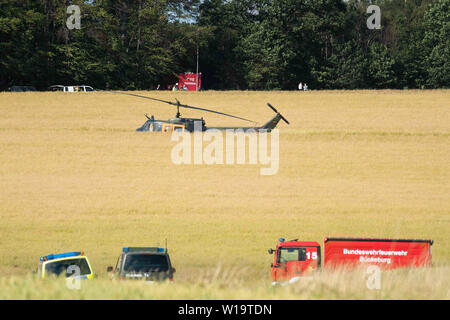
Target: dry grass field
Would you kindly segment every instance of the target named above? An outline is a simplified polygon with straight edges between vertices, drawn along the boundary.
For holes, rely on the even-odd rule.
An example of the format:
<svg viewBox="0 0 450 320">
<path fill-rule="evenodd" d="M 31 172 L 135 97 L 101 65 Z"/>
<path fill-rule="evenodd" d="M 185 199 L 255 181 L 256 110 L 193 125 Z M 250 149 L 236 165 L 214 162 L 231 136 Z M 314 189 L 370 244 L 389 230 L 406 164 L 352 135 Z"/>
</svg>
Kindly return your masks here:
<svg viewBox="0 0 450 320">
<path fill-rule="evenodd" d="M 171 151 L 175 144 L 167 134 L 134 132 L 145 122 L 144 113 L 154 114 L 158 120 L 175 116 L 175 107 L 152 101 L 108 93 L 0 93 L 0 299 L 59 299 L 146 298 L 169 299 L 318 299 L 391 299 L 450 299 L 450 91 L 438 91 L 209 92 L 139 92 L 145 95 L 221 111 L 256 120 L 262 125 L 274 115 L 265 102 L 270 102 L 291 122 L 290 126 L 280 122 L 280 166 L 277 175 L 260 176 L 261 165 L 174 165 L 171 160 Z M 425 270 L 406 270 L 384 273 L 381 291 L 367 290 L 363 277 L 322 273 L 296 286 L 274 289 L 270 287 L 270 265 L 272 258 L 266 251 L 281 237 L 323 242 L 325 236 L 414 238 L 432 239 L 433 268 Z M 106 267 L 115 263 L 122 247 L 163 245 L 167 238 L 172 261 L 177 270 L 175 284 L 150 287 L 139 283 L 118 283 L 107 280 Z M 36 281 L 31 274 L 41 256 L 51 253 L 79 250 L 85 251 L 99 277 L 79 291 L 68 290 L 60 283 Z M 208 125 L 248 125 L 240 121 L 191 110 L 182 110 L 183 116 L 204 117 Z"/>
</svg>

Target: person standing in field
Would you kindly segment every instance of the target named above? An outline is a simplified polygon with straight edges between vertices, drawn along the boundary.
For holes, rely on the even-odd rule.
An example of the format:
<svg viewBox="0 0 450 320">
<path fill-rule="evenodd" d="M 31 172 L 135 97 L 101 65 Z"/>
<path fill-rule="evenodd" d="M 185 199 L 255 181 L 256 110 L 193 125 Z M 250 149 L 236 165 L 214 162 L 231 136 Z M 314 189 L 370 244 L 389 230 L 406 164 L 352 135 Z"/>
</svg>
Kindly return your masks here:
<svg viewBox="0 0 450 320">
<path fill-rule="evenodd" d="M 299 91 L 303 90 L 303 85 L 301 81 L 298 86 L 298 90 L 301 90 Z"/>
<path fill-rule="evenodd" d="M 306 83 L 305 83 L 303 87 L 304 91 L 307 91 L 308 89 L 308 87 Z"/>
</svg>

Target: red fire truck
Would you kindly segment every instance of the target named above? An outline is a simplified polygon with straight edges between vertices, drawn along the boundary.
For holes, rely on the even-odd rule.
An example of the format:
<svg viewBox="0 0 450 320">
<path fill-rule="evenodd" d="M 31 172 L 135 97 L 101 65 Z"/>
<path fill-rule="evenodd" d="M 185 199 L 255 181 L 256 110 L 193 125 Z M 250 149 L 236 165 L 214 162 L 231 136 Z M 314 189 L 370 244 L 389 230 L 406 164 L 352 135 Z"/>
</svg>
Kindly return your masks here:
<svg viewBox="0 0 450 320">
<path fill-rule="evenodd" d="M 201 89 L 202 81 L 202 75 L 200 72 L 199 74 L 193 73 L 182 73 L 184 74 L 179 74 L 179 78 L 178 87 L 179 90 L 195 91 L 199 91 Z"/>
<path fill-rule="evenodd" d="M 431 250 L 432 240 L 398 239 L 343 238 L 324 238 L 324 268 L 353 268 L 366 265 L 375 265 L 383 269 L 392 269 L 404 267 L 420 267 L 431 266 Z M 321 269 L 321 248 L 319 242 L 301 241 L 297 239 L 288 241 L 281 237 L 278 242 L 275 250 L 269 248 L 269 254 L 275 253 L 274 259 L 272 265 L 272 281 L 277 282 L 289 281 L 294 278 L 305 275 L 312 271 Z"/>
</svg>

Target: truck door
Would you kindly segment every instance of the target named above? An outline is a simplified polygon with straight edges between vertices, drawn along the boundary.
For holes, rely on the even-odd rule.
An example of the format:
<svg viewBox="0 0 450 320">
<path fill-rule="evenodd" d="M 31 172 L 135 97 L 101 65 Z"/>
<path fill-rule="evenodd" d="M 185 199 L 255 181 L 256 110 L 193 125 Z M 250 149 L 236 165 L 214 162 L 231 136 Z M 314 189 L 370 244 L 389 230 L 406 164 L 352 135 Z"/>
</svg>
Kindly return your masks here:
<svg viewBox="0 0 450 320">
<path fill-rule="evenodd" d="M 294 277 L 299 276 L 301 272 L 302 265 L 306 259 L 306 248 L 284 247 L 280 247 L 277 251 L 274 264 L 272 269 L 273 277 L 273 281 L 287 281 Z"/>
<path fill-rule="evenodd" d="M 317 270 L 320 269 L 321 263 L 321 255 L 320 246 L 313 246 L 309 247 L 306 247 L 306 258 L 304 266 L 304 268 L 302 271 L 303 273 L 307 273 L 313 270 Z"/>
<path fill-rule="evenodd" d="M 320 247 L 280 247 L 277 252 L 272 270 L 272 279 L 275 281 L 288 281 L 293 278 L 304 275 L 313 270 L 317 270 L 320 265 Z"/>
</svg>

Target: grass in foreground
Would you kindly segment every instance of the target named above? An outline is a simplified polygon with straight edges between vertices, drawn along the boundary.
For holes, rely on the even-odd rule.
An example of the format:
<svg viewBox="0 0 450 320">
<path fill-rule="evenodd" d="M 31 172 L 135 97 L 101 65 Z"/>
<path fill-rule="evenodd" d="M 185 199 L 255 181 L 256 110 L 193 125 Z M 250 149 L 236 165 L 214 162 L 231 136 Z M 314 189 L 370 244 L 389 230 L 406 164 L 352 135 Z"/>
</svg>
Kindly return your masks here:
<svg viewBox="0 0 450 320">
<path fill-rule="evenodd" d="M 349 272 L 338 271 L 334 272 L 323 271 L 301 279 L 297 282 L 289 285 L 272 287 L 270 283 L 258 281 L 254 283 L 247 283 L 235 277 L 239 275 L 231 270 L 224 272 L 218 269 L 215 273 L 192 282 L 181 281 L 149 284 L 139 281 L 124 281 L 100 279 L 89 281 L 83 281 L 79 290 L 69 290 L 64 279 L 40 280 L 31 276 L 23 277 L 0 278 L 0 299 L 108 299 L 145 299 L 202 300 L 216 299 L 227 300 L 243 300 L 276 299 L 291 300 L 316 299 L 450 299 L 450 282 L 448 276 L 450 268 L 446 267 L 434 267 L 423 269 L 410 269 L 387 271 L 381 273 L 380 289 L 371 289 L 367 288 L 368 274 L 360 270 Z"/>
</svg>

